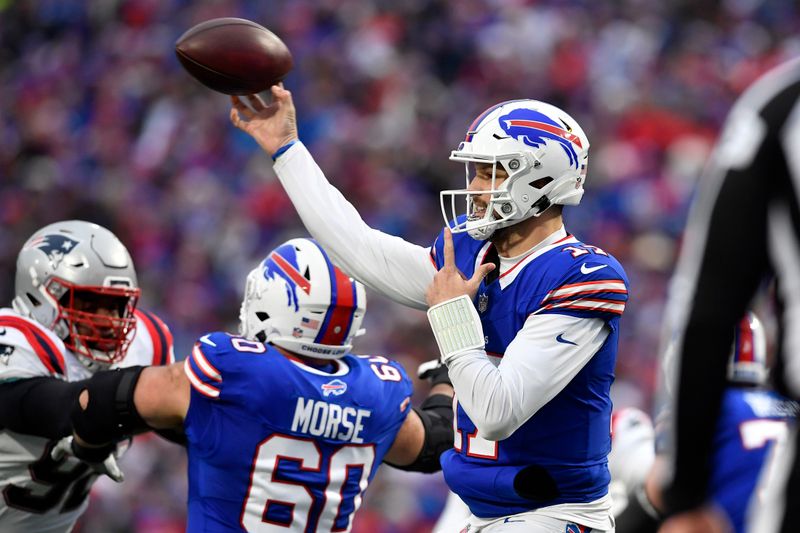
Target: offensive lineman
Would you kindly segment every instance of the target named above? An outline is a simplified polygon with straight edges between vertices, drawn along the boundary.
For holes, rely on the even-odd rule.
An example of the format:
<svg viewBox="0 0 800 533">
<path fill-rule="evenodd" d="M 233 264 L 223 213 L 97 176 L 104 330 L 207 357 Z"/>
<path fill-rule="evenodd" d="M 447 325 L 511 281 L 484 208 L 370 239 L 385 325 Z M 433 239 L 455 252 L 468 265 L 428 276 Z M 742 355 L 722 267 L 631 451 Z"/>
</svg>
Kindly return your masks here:
<svg viewBox="0 0 800 533">
<path fill-rule="evenodd" d="M 132 380 L 113 391 L 90 381 L 73 421 L 78 451 L 87 442 L 97 446 L 121 438 L 118 419 L 132 413 L 140 420 L 134 428 L 184 428 L 187 437 L 189 492 L 187 531 L 349 531 L 366 488 L 383 460 L 402 469 L 428 472 L 439 471 L 439 454 L 452 445 L 452 386 L 442 383 L 435 385 L 419 410 L 410 408 L 411 383 L 400 365 L 382 356 L 355 356 L 350 353 L 354 337 L 359 333 L 366 307 L 365 287 L 335 268 L 323 250 L 311 239 L 293 239 L 278 247 L 248 276 L 240 314 L 240 337 L 216 331 L 200 338 L 186 361 L 164 368 L 130 369 Z M 114 397 L 130 399 L 125 405 L 114 404 Z"/>
<path fill-rule="evenodd" d="M 29 238 L 18 255 L 14 307 L 0 309 L 0 449 L 0 531 L 53 533 L 70 531 L 88 504 L 88 492 L 98 473 L 94 469 L 72 457 L 51 458 L 51 452 L 58 440 L 71 434 L 69 407 L 80 393 L 80 385 L 73 383 L 88 378 L 100 370 L 143 365 L 165 365 L 174 362 L 172 338 L 167 326 L 153 314 L 136 308 L 140 292 L 132 260 L 127 250 L 114 234 L 102 227 L 85 221 L 72 220 L 54 223 L 40 229 Z M 95 462 L 102 462 L 107 452 Z"/>
<path fill-rule="evenodd" d="M 331 185 L 298 138 L 294 106 L 289 91 L 274 85 L 269 107 L 257 95 L 249 96 L 250 108 L 238 97 L 232 97 L 232 123 L 251 135 L 275 162 L 275 171 L 310 233 L 328 250 L 334 261 L 358 280 L 400 303 L 429 311 L 429 317 L 458 399 L 455 448 L 442 455 L 442 467 L 449 486 L 471 509 L 466 531 L 613 530 L 608 493 L 611 403 L 609 393 L 615 363 L 620 319 L 627 301 L 628 281 L 622 266 L 601 248 L 583 243 L 565 230 L 561 206 L 578 204 L 583 194 L 589 143 L 577 122 L 559 108 L 533 100 L 518 100 L 494 105 L 475 119 L 451 160 L 466 163 L 467 189 L 442 192 L 442 208 L 447 226 L 429 249 L 371 229 L 348 201 Z M 458 197 L 467 204 L 464 214 L 455 212 Z"/>
</svg>

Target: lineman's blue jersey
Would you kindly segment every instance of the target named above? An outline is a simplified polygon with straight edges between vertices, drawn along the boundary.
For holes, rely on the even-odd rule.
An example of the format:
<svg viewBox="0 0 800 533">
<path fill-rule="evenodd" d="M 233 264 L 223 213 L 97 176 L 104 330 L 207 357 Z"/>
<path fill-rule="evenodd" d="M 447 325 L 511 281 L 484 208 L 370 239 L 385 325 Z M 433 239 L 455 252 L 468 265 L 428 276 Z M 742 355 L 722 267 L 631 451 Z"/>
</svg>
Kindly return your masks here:
<svg viewBox="0 0 800 533">
<path fill-rule="evenodd" d="M 381 356 L 347 356 L 333 363 L 335 371 L 328 373 L 282 356 L 273 347 L 224 333 L 212 333 L 201 338 L 184 364 L 192 386 L 190 407 L 185 420 L 188 449 L 189 498 L 187 531 L 219 532 L 224 531 L 349 531 L 364 492 L 410 410 L 411 382 L 400 365 Z"/>
<path fill-rule="evenodd" d="M 487 285 L 482 282 L 475 299 L 486 339 L 485 349 L 489 356 L 500 357 L 531 315 L 552 313 L 605 320 L 609 331 L 606 342 L 565 388 L 506 439 L 496 442 L 483 439 L 461 405 L 457 406 L 456 446 L 442 455 L 441 462 L 448 486 L 465 501 L 477 517 L 505 516 L 555 504 L 595 501 L 607 494 L 610 477 L 606 458 L 611 448 L 610 425 L 612 406 L 609 394 L 614 375 L 620 317 L 627 300 L 627 276 L 618 261 L 599 248 L 584 244 L 569 234 L 564 239 L 532 253 Z M 514 477 L 525 467 L 539 467 L 555 482 L 556 496 L 547 499 L 533 500 L 520 496 L 514 488 Z M 489 242 L 473 240 L 467 233 L 453 234 L 456 266 L 469 278 L 492 250 Z M 443 265 L 443 239 L 441 233 L 432 250 L 432 258 L 437 268 Z"/>
<path fill-rule="evenodd" d="M 777 443 L 783 443 L 788 437 L 789 424 L 793 423 L 798 410 L 797 404 L 771 391 L 731 387 L 725 390 L 714 445 L 713 465 L 709 488 L 712 499 L 727 513 L 736 533 L 744 533 L 746 512 L 751 498 L 759 496 L 753 492 L 761 475 L 771 475 L 769 471 L 762 473 L 762 468 L 773 446 Z"/>
</svg>

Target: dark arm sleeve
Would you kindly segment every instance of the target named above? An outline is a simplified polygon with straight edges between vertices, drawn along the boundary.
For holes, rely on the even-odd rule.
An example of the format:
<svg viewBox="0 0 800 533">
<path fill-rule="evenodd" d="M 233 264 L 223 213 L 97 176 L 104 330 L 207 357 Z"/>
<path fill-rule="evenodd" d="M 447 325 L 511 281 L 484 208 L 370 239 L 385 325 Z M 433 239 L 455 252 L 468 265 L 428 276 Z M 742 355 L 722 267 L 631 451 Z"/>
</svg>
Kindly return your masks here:
<svg viewBox="0 0 800 533">
<path fill-rule="evenodd" d="M 674 474 L 671 484 L 663 491 L 667 514 L 695 508 L 706 500 L 711 467 L 712 444 L 726 381 L 726 369 L 735 327 L 746 311 L 764 276 L 770 272 L 768 253 L 768 227 L 772 210 L 782 204 L 787 213 L 796 209 L 796 191 L 792 191 L 787 163 L 778 137 L 782 121 L 776 105 L 781 103 L 780 94 L 761 110 L 765 133 L 754 141 L 758 144 L 750 161 L 730 169 L 718 166 L 707 173 L 686 231 L 686 244 L 681 256 L 672 290 L 668 319 L 679 326 L 674 331 L 679 362 L 677 376 L 672 376 L 675 394 Z M 727 157 L 724 151 L 715 158 L 720 165 L 725 165 Z M 787 108 L 784 100 L 783 117 Z"/>
<path fill-rule="evenodd" d="M 72 383 L 49 377 L 37 377 L 0 384 L 0 426 L 15 432 L 53 439 L 71 435 L 70 411 L 86 383 L 80 381 Z"/>
</svg>

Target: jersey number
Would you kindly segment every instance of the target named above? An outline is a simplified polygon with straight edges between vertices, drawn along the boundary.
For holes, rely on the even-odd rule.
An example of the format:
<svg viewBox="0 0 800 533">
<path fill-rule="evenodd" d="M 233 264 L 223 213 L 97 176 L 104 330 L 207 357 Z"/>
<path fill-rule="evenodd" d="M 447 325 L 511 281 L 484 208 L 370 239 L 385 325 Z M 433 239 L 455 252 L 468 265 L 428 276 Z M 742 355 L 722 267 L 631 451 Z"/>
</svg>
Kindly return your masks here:
<svg viewBox="0 0 800 533">
<path fill-rule="evenodd" d="M 398 369 L 390 365 L 390 361 L 388 358 L 381 356 L 357 356 L 363 358 L 367 358 L 370 363 L 370 367 L 377 377 L 383 381 L 391 381 L 396 382 L 401 381 L 402 377 Z"/>
<path fill-rule="evenodd" d="M 366 488 L 375 457 L 374 445 L 344 445 L 337 449 L 325 462 L 318 446 L 314 441 L 282 435 L 272 435 L 258 446 L 251 471 L 250 484 L 242 511 L 241 524 L 245 530 L 254 532 L 293 531 L 344 531 L 350 528 L 353 513 L 360 507 L 362 493 Z M 316 497 L 311 488 L 322 489 L 322 498 Z"/>
<path fill-rule="evenodd" d="M 67 493 L 69 494 L 62 504 L 59 512 L 64 513 L 77 509 L 87 498 L 91 483 L 95 476 L 94 472 L 84 463 L 74 464 L 71 468 L 65 467 L 66 459 L 53 460 L 50 454 L 57 441 L 51 441 L 47 445 L 42 456 L 28 467 L 31 479 L 44 486 L 31 488 L 14 485 L 7 485 L 2 493 L 8 506 L 28 512 L 41 514 L 49 511 L 56 507 Z"/>
<path fill-rule="evenodd" d="M 758 483 L 762 487 L 759 491 L 758 498 L 764 502 L 764 491 L 773 484 L 777 471 L 777 459 L 784 451 L 788 438 L 788 427 L 786 422 L 782 420 L 769 420 L 761 419 L 747 421 L 740 424 L 740 434 L 743 448 L 747 450 L 759 449 L 767 446 L 770 442 L 774 442 L 774 447 L 769 453 L 762 468 L 762 480 Z"/>
<path fill-rule="evenodd" d="M 480 436 L 477 427 L 472 433 L 465 433 L 466 430 L 458 427 L 458 418 L 457 403 L 454 401 L 454 408 L 455 414 L 453 423 L 454 425 L 454 449 L 458 452 L 462 452 L 463 440 L 462 434 L 466 434 L 466 456 L 496 460 L 499 453 L 499 443 L 496 441 L 490 441 Z"/>
</svg>

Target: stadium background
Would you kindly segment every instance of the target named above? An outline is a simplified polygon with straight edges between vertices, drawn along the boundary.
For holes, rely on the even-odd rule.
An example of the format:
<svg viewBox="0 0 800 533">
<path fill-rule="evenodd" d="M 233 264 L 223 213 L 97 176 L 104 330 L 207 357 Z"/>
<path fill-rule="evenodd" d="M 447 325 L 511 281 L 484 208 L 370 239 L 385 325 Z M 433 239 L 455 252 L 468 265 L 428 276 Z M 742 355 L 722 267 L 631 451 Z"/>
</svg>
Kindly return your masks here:
<svg viewBox="0 0 800 533">
<path fill-rule="evenodd" d="M 0 248 L 0 301 L 11 302 L 16 253 L 34 229 L 58 219 L 79 218 L 98 222 L 113 230 L 132 251 L 143 290 L 141 305 L 161 315 L 174 331 L 177 358 L 184 358 L 196 336 L 211 330 L 235 331 L 245 275 L 274 244 L 306 233 L 271 171 L 269 160 L 248 137 L 228 124 L 228 98 L 200 87 L 182 71 L 173 54 L 174 40 L 194 24 L 214 17 L 237 16 L 257 21 L 281 35 L 294 55 L 295 68 L 286 81 L 298 107 L 300 135 L 327 174 L 373 226 L 427 246 L 441 225 L 437 191 L 462 184 L 463 167 L 446 159 L 475 115 L 495 102 L 524 96 L 561 105 L 581 123 L 592 144 L 586 195 L 581 206 L 565 210 L 568 228 L 582 240 L 596 243 L 619 258 L 631 278 L 631 299 L 624 315 L 614 403 L 651 409 L 663 303 L 694 184 L 733 99 L 759 74 L 784 59 L 800 55 L 800 8 L 791 0 L 662 1 L 388 0 L 183 1 L 179 0 L 0 0 Z M 142 438 L 123 460 L 127 479 L 120 487 L 104 479 L 96 485 L 90 508 L 77 532 L 182 532 L 186 488 L 183 450 L 155 438 Z M 407 474 L 384 468 L 369 490 L 353 532 L 399 533 L 429 531 L 447 494 L 441 477 Z M 392 355 L 412 373 L 418 364 L 437 355 L 423 313 L 404 309 L 370 293 L 367 333 L 357 344 L 358 351 Z M 418 382 L 418 397 L 425 396 L 426 385 Z"/>
</svg>

